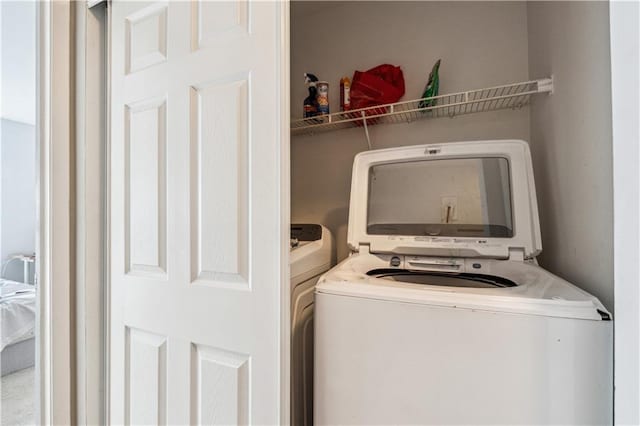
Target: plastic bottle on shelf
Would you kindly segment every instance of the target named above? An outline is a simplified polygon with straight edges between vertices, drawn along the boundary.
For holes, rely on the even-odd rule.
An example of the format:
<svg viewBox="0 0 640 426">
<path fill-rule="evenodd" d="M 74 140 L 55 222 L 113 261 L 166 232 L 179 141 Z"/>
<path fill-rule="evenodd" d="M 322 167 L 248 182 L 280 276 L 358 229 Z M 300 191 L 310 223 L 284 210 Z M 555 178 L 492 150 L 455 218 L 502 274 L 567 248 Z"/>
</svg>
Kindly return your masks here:
<svg viewBox="0 0 640 426">
<path fill-rule="evenodd" d="M 348 111 L 350 108 L 350 92 L 351 80 L 345 76 L 340 81 L 340 107 L 341 111 Z"/>
<path fill-rule="evenodd" d="M 309 73 L 305 73 L 304 75 L 309 94 L 305 99 L 303 103 L 303 118 L 309 118 L 318 115 L 318 110 L 317 89 L 316 85 L 319 79 L 314 75 Z"/>
</svg>

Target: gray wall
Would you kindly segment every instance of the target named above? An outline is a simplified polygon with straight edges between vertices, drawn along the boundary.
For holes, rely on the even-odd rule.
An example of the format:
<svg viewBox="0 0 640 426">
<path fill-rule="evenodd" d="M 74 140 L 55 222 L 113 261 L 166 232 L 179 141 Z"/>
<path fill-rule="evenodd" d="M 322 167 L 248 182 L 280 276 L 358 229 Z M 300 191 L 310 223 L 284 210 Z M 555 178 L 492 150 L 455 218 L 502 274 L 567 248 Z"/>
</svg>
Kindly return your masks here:
<svg viewBox="0 0 640 426">
<path fill-rule="evenodd" d="M 12 1 L 2 0 L 0 4 L 0 41 L 1 45 L 0 54 L 0 84 L 2 96 L 0 98 L 0 117 L 11 120 L 35 125 L 36 83 L 36 7 L 39 3 L 35 1 Z"/>
<path fill-rule="evenodd" d="M 543 252 L 540 258 L 541 265 L 597 296 L 608 309 L 613 309 L 613 211 L 610 58 L 608 4 L 604 2 L 530 2 L 527 6 L 529 41 L 529 71 L 531 76 L 554 74 L 555 90 L 554 95 L 536 97 L 531 107 L 531 146 L 537 187 L 543 244 Z"/>
<path fill-rule="evenodd" d="M 17 253 L 33 254 L 35 250 L 36 198 L 36 161 L 35 126 L 2 119 L 0 125 L 0 181 L 1 185 L 0 244 L 0 258 L 3 265 L 10 255 Z M 4 277 L 15 280 L 22 281 L 22 261 L 13 261 L 8 265 Z"/>
<path fill-rule="evenodd" d="M 16 253 L 33 253 L 35 249 L 36 194 L 35 189 L 36 176 L 35 135 L 36 93 L 36 2 L 2 1 L 0 5 L 0 47 L 1 57 L 0 84 L 2 96 L 0 98 L 0 191 L 1 195 L 0 222 L 0 261 L 3 266 L 9 255 Z M 22 261 L 13 261 L 7 268 L 5 276 L 11 279 L 22 280 Z"/>
<path fill-rule="evenodd" d="M 339 110 L 338 91 L 341 76 L 352 76 L 355 70 L 365 70 L 385 62 L 402 66 L 406 88 L 405 100 L 420 98 L 433 63 L 442 58 L 440 93 L 447 93 L 523 81 L 529 78 L 527 47 L 526 3 L 520 2 L 325 2 L 292 2 L 291 106 L 293 117 L 302 117 L 302 101 L 307 95 L 303 82 L 303 72 L 310 72 L 330 82 L 332 112 Z M 292 221 L 324 223 L 332 230 L 336 238 L 338 260 L 348 255 L 346 237 L 352 161 L 355 154 L 368 149 L 362 128 L 311 136 L 293 137 L 291 147 L 292 169 Z M 401 124 L 372 127 L 370 131 L 374 148 L 467 140 L 515 138 L 529 140 L 529 111 L 526 107 L 518 111 L 510 110 L 456 117 L 452 119 L 424 120 L 410 124 Z"/>
</svg>

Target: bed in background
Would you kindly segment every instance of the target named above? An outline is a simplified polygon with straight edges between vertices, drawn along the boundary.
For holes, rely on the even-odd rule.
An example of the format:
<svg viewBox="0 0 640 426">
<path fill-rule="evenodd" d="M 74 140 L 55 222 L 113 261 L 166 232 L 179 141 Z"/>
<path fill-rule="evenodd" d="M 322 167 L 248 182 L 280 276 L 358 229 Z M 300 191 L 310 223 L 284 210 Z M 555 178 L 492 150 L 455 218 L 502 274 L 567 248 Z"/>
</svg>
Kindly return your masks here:
<svg viewBox="0 0 640 426">
<path fill-rule="evenodd" d="M 0 360 L 2 376 L 35 365 L 35 342 L 36 296 L 35 289 L 33 285 L 0 279 Z"/>
</svg>

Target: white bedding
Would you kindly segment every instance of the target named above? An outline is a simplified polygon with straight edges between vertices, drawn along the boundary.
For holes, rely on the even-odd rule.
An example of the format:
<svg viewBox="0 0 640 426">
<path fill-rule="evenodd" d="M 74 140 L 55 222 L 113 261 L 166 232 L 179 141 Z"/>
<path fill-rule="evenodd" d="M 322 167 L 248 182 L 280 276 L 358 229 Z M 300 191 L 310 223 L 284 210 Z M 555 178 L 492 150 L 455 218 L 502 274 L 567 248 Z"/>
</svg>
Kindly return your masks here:
<svg viewBox="0 0 640 426">
<path fill-rule="evenodd" d="M 34 286 L 17 282 L 5 280 L 0 280 L 0 352 L 7 346 L 34 336 L 35 327 L 36 307 L 35 289 Z"/>
</svg>

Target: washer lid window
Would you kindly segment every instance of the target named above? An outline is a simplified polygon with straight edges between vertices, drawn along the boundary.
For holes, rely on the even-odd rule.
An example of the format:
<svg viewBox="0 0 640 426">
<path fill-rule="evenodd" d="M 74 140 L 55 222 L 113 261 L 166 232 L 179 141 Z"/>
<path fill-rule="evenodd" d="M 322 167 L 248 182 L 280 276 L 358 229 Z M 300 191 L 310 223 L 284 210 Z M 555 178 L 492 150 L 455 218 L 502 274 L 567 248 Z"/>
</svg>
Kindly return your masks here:
<svg viewBox="0 0 640 426">
<path fill-rule="evenodd" d="M 349 244 L 356 252 L 362 246 L 369 246 L 370 252 L 463 257 L 483 257 L 508 258 L 517 253 L 523 258 L 535 257 L 541 250 L 538 216 L 529 147 L 524 141 L 479 141 L 436 145 L 426 145 L 365 152 L 358 155 L 354 161 L 349 226 Z"/>
</svg>

